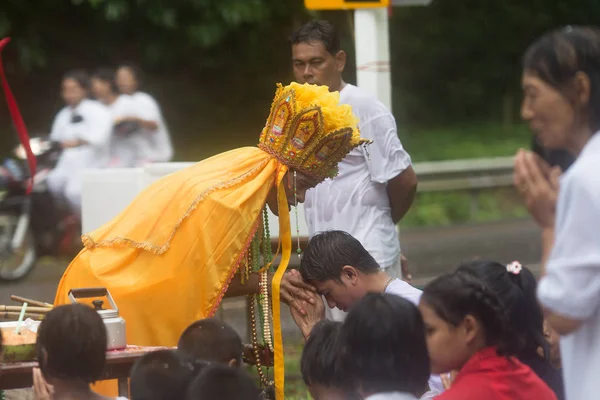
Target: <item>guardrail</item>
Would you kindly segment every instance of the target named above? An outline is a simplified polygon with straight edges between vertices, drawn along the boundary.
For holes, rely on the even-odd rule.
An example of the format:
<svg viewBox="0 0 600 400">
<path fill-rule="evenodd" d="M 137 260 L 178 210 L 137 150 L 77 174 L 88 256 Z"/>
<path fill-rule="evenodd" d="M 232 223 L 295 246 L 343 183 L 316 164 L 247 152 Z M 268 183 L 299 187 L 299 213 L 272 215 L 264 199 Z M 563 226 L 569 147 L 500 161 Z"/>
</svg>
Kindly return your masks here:
<svg viewBox="0 0 600 400">
<path fill-rule="evenodd" d="M 194 163 L 165 163 L 150 165 L 144 168 L 88 170 L 84 172 L 82 197 L 83 205 L 83 231 L 88 232 L 94 230 L 113 218 L 127 206 L 143 188 L 163 176 L 189 166 Z M 416 163 L 414 167 L 419 180 L 418 193 L 459 190 L 468 190 L 471 194 L 471 211 L 475 212 L 477 208 L 476 195 L 478 191 L 493 188 L 512 186 L 513 157 L 502 157 L 500 158 L 474 159 Z M 305 222 L 303 206 L 298 207 L 299 217 L 299 229 L 301 237 L 308 237 L 308 229 Z M 278 236 L 278 225 L 276 217 L 269 212 L 270 223 L 274 239 Z"/>
<path fill-rule="evenodd" d="M 502 187 L 508 187 L 513 185 L 513 173 L 514 157 L 499 157 L 495 158 L 475 159 L 467 159 L 443 161 L 415 163 L 414 168 L 417 175 L 419 183 L 418 188 L 418 192 L 435 192 L 459 190 L 477 190 Z"/>
</svg>

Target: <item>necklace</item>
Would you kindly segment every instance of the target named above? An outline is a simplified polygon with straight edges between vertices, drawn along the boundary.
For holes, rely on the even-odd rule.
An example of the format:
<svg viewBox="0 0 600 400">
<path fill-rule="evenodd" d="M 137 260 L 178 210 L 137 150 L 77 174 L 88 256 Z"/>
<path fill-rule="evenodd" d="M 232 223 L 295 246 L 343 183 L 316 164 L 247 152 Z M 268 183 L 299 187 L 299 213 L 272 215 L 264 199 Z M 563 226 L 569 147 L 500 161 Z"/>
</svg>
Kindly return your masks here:
<svg viewBox="0 0 600 400">
<path fill-rule="evenodd" d="M 383 292 L 385 293 L 387 289 L 390 284 L 394 279 L 393 277 L 390 277 L 386 283 L 384 287 Z"/>
</svg>

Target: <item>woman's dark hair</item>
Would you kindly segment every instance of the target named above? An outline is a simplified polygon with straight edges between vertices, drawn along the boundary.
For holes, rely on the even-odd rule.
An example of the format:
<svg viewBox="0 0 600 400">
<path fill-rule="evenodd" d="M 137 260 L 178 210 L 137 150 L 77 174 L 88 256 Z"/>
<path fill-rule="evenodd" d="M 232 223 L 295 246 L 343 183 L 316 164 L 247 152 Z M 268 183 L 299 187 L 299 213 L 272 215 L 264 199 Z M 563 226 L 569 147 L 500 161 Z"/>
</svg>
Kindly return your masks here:
<svg viewBox="0 0 600 400">
<path fill-rule="evenodd" d="M 257 400 L 261 392 L 253 380 L 243 368 L 233 368 L 215 364 L 204 369 L 194 380 L 189 386 L 185 399 L 190 400 Z M 171 399 L 183 399 L 183 397 L 171 397 Z M 138 400 L 133 397 L 132 400 Z"/>
<path fill-rule="evenodd" d="M 98 79 L 102 81 L 110 84 L 110 87 L 113 93 L 115 94 L 119 93 L 115 80 L 116 73 L 114 69 L 110 68 L 102 67 L 104 68 L 99 68 L 92 73 L 91 78 L 94 79 Z"/>
<path fill-rule="evenodd" d="M 334 26 L 330 22 L 323 20 L 314 20 L 305 24 L 291 35 L 290 42 L 293 45 L 301 43 L 308 43 L 316 41 L 322 42 L 326 50 L 334 57 L 340 50 L 340 38 Z"/>
<path fill-rule="evenodd" d="M 490 290 L 484 282 L 469 273 L 458 271 L 440 276 L 428 284 L 424 289 L 421 300 L 434 310 L 441 319 L 453 326 L 458 326 L 468 314 L 479 320 L 484 332 L 487 346 L 496 346 L 500 355 L 514 355 L 518 348 L 512 333 L 506 313 L 495 293 Z"/>
<path fill-rule="evenodd" d="M 79 304 L 74 304 L 56 307 L 45 316 L 38 329 L 37 338 L 37 357 L 44 377 L 71 381 L 76 380 L 90 384 L 98 380 L 102 375 L 105 363 L 107 340 L 107 335 L 104 323 L 98 313 L 88 306 Z"/>
<path fill-rule="evenodd" d="M 430 372 L 430 363 L 425 338 L 424 324 L 420 313 L 416 306 L 404 298 L 387 293 L 369 293 L 354 305 L 350 310 L 340 331 L 340 344 L 342 348 L 340 367 L 348 380 L 353 383 L 353 389 L 361 388 L 366 392 L 375 393 L 399 391 L 411 393 L 417 396 L 421 395 L 426 388 Z"/>
<path fill-rule="evenodd" d="M 533 74 L 568 97 L 572 80 L 579 71 L 584 73 L 590 78 L 589 121 L 589 126 L 593 133 L 600 130 L 600 79 L 600 30 L 592 27 L 574 26 L 551 31 L 538 39 L 526 50 L 523 60 L 523 66 L 524 70 Z"/>
<path fill-rule="evenodd" d="M 339 358 L 340 354 L 339 335 L 341 331 L 342 323 L 327 320 L 323 320 L 316 324 L 313 328 L 308 339 L 305 344 L 302 353 L 300 366 L 303 379 L 306 385 L 309 386 L 318 384 L 327 387 L 345 389 L 349 386 L 345 379 L 345 375 L 339 371 Z"/>
<path fill-rule="evenodd" d="M 135 78 L 137 85 L 135 85 L 139 88 L 143 85 L 145 76 L 144 75 L 143 71 L 137 64 L 129 62 L 126 62 L 119 65 L 118 69 L 124 68 L 129 70 Z"/>
<path fill-rule="evenodd" d="M 351 266 L 366 274 L 375 273 L 380 271 L 380 266 L 371 255 L 356 238 L 345 232 L 341 231 L 332 230 L 319 233 L 312 237 L 309 241 L 306 249 L 301 259 L 300 272 L 305 281 L 320 281 L 335 280 L 339 282 L 343 266 Z"/>
<path fill-rule="evenodd" d="M 140 358 L 134 365 L 131 371 L 131 375 L 130 390 L 131 400 L 160 400 L 183 399 L 190 382 L 198 372 L 209 367 L 200 361 L 195 362 L 174 350 L 160 350 L 149 353 Z"/>
<path fill-rule="evenodd" d="M 80 87 L 87 91 L 89 90 L 90 86 L 90 81 L 89 76 L 85 70 L 76 69 L 78 70 L 71 70 L 67 72 L 63 75 L 62 81 L 69 79 L 76 81 Z"/>
<path fill-rule="evenodd" d="M 537 283 L 535 276 L 524 266 L 518 274 L 508 272 L 506 266 L 496 262 L 486 261 L 475 261 L 458 267 L 458 271 L 470 274 L 482 280 L 492 292 L 496 294 L 508 317 L 511 329 L 514 333 L 517 344 L 517 356 L 521 358 L 537 357 L 538 348 L 543 348 L 547 358 L 549 356 L 548 344 L 544 336 L 543 328 L 544 316 L 536 297 Z"/>
</svg>

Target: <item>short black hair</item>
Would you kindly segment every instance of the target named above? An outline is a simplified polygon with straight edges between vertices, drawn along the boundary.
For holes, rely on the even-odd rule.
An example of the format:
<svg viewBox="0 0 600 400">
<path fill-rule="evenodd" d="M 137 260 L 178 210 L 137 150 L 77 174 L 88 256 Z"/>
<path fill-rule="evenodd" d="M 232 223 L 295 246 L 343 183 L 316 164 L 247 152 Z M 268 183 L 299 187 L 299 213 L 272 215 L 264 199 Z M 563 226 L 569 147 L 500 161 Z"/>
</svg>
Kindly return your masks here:
<svg viewBox="0 0 600 400">
<path fill-rule="evenodd" d="M 348 378 L 355 386 L 366 392 L 375 393 L 399 391 L 406 392 L 419 396 L 425 391 L 430 374 L 430 362 L 426 345 L 423 319 L 417 307 L 409 301 L 396 295 L 384 293 L 369 293 L 352 307 L 347 315 L 340 334 L 342 350 L 341 365 Z"/>
<path fill-rule="evenodd" d="M 82 304 L 70 304 L 56 307 L 49 312 L 42 321 L 38 329 L 36 349 L 41 371 L 46 378 L 66 380 L 78 380 L 90 384 L 100 379 L 105 365 L 107 344 L 107 335 L 105 326 L 99 314 L 90 307 Z"/>
<path fill-rule="evenodd" d="M 340 370 L 339 358 L 341 350 L 339 343 L 339 335 L 341 331 L 342 323 L 328 320 L 324 320 L 317 323 L 313 328 L 307 341 L 303 349 L 301 359 L 301 371 L 304 382 L 308 386 L 319 385 L 341 389 L 348 389 L 348 384 Z"/>
<path fill-rule="evenodd" d="M 579 72 L 585 73 L 590 81 L 590 98 L 587 106 L 588 116 L 588 127 L 594 132 L 600 130 L 600 115 L 597 111 L 600 107 L 600 29 L 589 26 L 568 26 L 544 34 L 528 47 L 523 58 L 523 67 L 525 71 L 532 73 L 564 95 L 570 92 L 570 86 L 575 75 Z"/>
<path fill-rule="evenodd" d="M 190 383 L 197 372 L 197 367 L 188 358 L 174 350 L 159 350 L 145 355 L 138 360 L 134 365 L 131 371 L 130 392 L 131 400 L 163 400 L 180 399 L 184 398 L 187 389 Z"/>
<path fill-rule="evenodd" d="M 87 91 L 90 87 L 90 79 L 88 74 L 85 70 L 81 69 L 75 69 L 66 72 L 63 76 L 62 81 L 69 79 L 76 81 L 80 87 Z"/>
<path fill-rule="evenodd" d="M 300 272 L 305 281 L 321 281 L 334 280 L 339 281 L 343 267 L 348 265 L 353 267 L 366 274 L 376 273 L 380 270 L 380 266 L 366 249 L 362 245 L 358 240 L 346 232 L 334 230 L 318 233 L 310 239 L 301 259 Z"/>
<path fill-rule="evenodd" d="M 189 387 L 186 398 L 188 400 L 257 400 L 261 392 L 254 381 L 243 368 L 230 368 L 223 365 L 214 364 L 204 369 L 194 380 Z"/>
<path fill-rule="evenodd" d="M 98 79 L 105 82 L 110 83 L 111 90 L 116 94 L 118 90 L 115 79 L 116 77 L 116 72 L 114 69 L 107 67 L 97 68 L 92 74 L 91 77 L 93 79 Z"/>
<path fill-rule="evenodd" d="M 314 20 L 305 24 L 291 35 L 290 40 L 291 45 L 302 43 L 308 43 L 316 41 L 322 42 L 327 51 L 332 55 L 335 56 L 341 49 L 339 36 L 334 26 L 330 22 L 323 20 Z"/>
<path fill-rule="evenodd" d="M 207 318 L 195 322 L 186 328 L 180 337 L 178 344 L 178 350 L 188 356 L 196 359 L 200 359 L 211 362 L 229 363 L 233 359 L 237 360 L 238 367 L 242 365 L 243 346 L 242 341 L 238 333 L 229 325 L 215 318 Z"/>
<path fill-rule="evenodd" d="M 520 358 L 538 357 L 538 348 L 545 349 L 545 356 L 549 355 L 548 343 L 544 335 L 544 318 L 542 310 L 536 296 L 537 286 L 536 278 L 530 270 L 523 266 L 518 274 L 508 272 L 507 266 L 496 262 L 480 260 L 461 265 L 458 270 L 472 275 L 482 280 L 492 292 L 496 294 L 507 315 L 512 330 L 516 336 L 518 342 L 517 355 Z"/>
<path fill-rule="evenodd" d="M 484 331 L 487 346 L 496 346 L 500 355 L 515 355 L 518 349 L 517 339 L 513 335 L 506 312 L 497 296 L 484 282 L 473 275 L 464 271 L 457 271 L 440 276 L 425 286 L 421 299 L 425 304 L 432 308 L 441 319 L 454 326 L 458 326 L 467 315 L 471 315 L 479 321 Z"/>
</svg>

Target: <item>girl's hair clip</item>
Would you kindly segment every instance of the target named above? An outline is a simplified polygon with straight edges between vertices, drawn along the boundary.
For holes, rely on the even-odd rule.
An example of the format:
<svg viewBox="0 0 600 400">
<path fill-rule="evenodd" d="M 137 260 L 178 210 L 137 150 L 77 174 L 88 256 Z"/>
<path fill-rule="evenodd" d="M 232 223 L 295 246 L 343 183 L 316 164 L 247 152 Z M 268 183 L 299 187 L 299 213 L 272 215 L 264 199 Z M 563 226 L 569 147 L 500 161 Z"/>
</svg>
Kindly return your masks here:
<svg viewBox="0 0 600 400">
<path fill-rule="evenodd" d="M 522 271 L 522 267 L 521 263 L 517 261 L 513 261 L 513 262 L 508 264 L 506 267 L 507 272 L 512 273 L 510 274 L 518 275 Z"/>
</svg>

